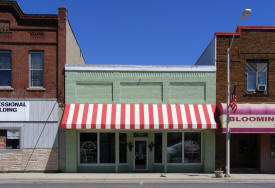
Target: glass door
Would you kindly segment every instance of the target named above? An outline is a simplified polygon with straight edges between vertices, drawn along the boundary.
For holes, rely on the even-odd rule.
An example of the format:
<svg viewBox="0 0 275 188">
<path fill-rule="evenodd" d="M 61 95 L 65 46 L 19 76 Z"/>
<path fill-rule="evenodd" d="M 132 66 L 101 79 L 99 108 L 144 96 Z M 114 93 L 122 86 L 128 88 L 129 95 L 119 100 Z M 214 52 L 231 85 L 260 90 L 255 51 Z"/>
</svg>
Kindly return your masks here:
<svg viewBox="0 0 275 188">
<path fill-rule="evenodd" d="M 135 169 L 138 170 L 146 170 L 147 168 L 147 141 L 145 140 L 136 140 L 135 143 L 135 156 L 134 160 L 135 159 L 134 163 L 135 165 Z"/>
</svg>

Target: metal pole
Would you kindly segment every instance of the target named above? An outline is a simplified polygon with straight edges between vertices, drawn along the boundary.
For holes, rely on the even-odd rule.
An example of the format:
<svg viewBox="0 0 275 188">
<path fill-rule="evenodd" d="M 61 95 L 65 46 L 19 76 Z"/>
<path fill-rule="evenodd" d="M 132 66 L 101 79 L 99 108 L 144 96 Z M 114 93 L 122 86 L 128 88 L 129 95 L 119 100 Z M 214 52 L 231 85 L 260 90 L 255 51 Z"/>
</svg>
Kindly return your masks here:
<svg viewBox="0 0 275 188">
<path fill-rule="evenodd" d="M 235 37 L 235 33 L 233 33 L 233 36 L 230 42 L 229 48 L 227 48 L 227 108 L 226 125 L 226 172 L 225 177 L 231 177 L 230 174 L 230 131 L 229 127 L 230 119 L 230 114 L 229 110 L 230 106 L 229 107 L 230 99 L 230 51 Z M 236 28 L 235 32 L 237 30 L 241 20 L 240 19 L 237 25 Z"/>
<path fill-rule="evenodd" d="M 230 177 L 230 140 L 229 123 L 230 119 L 229 118 L 230 113 L 229 112 L 230 93 L 230 48 L 228 48 L 227 51 L 227 111 L 226 128 L 226 172 L 225 177 Z M 234 40 L 234 37 L 233 38 Z M 231 48 L 231 45 L 230 46 Z"/>
<path fill-rule="evenodd" d="M 233 33 L 233 36 L 230 42 L 229 47 L 227 50 L 227 110 L 226 127 L 226 172 L 225 177 L 231 177 L 230 174 L 230 131 L 229 127 L 230 119 L 229 107 L 230 99 L 230 50 L 232 46 L 235 37 L 235 33 Z M 251 13 L 251 9 L 245 9 L 242 15 L 242 16 L 238 22 L 235 32 L 237 30 L 241 20 L 245 19 Z"/>
</svg>

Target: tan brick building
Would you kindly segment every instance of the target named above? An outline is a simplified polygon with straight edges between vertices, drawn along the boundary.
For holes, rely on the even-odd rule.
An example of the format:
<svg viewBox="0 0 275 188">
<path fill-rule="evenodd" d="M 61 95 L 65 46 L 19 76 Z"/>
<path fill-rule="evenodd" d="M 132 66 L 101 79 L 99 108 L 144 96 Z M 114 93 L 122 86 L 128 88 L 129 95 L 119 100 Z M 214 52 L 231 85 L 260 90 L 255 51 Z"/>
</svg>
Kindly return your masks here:
<svg viewBox="0 0 275 188">
<path fill-rule="evenodd" d="M 0 171 L 53 171 L 62 170 L 62 153 L 65 151 L 59 150 L 63 143 L 63 137 L 59 135 L 59 123 L 62 113 L 62 109 L 64 102 L 64 68 L 65 64 L 85 64 L 82 54 L 67 18 L 67 10 L 63 7 L 58 8 L 58 14 L 49 14 L 45 15 L 37 14 L 25 14 L 14 0 L 5 2 L 0 2 L 0 151 Z"/>
<path fill-rule="evenodd" d="M 275 110 L 274 106 L 275 98 L 275 27 L 240 26 L 235 33 L 217 32 L 212 40 L 197 62 L 196 65 L 216 65 L 216 101 L 218 105 L 219 112 L 216 117 L 220 120 L 220 132 L 217 132 L 216 143 L 216 168 L 225 167 L 225 136 L 226 120 L 226 93 L 227 49 L 234 34 L 235 38 L 231 50 L 230 61 L 230 70 L 231 94 L 234 86 L 237 86 L 237 95 L 238 109 L 235 113 L 231 112 L 230 118 L 231 142 L 231 170 L 237 172 L 275 172 L 275 127 L 274 120 Z"/>
</svg>

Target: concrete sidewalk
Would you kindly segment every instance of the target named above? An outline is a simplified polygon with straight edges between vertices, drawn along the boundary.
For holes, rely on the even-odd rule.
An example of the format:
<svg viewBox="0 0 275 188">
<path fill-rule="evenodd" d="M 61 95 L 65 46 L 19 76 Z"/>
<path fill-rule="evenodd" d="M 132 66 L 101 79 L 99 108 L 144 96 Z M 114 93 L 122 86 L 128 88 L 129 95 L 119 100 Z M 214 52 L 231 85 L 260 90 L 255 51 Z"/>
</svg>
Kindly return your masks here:
<svg viewBox="0 0 275 188">
<path fill-rule="evenodd" d="M 275 182 L 275 174 L 231 174 L 231 178 L 215 178 L 214 174 L 192 173 L 167 173 L 164 178 L 161 173 L 96 173 L 0 173 L 0 183 L 7 182 L 141 182 L 139 181 L 148 182 L 159 182 L 157 183 L 166 182 L 203 182 L 207 183 L 219 182 L 219 183 L 224 182 Z"/>
</svg>

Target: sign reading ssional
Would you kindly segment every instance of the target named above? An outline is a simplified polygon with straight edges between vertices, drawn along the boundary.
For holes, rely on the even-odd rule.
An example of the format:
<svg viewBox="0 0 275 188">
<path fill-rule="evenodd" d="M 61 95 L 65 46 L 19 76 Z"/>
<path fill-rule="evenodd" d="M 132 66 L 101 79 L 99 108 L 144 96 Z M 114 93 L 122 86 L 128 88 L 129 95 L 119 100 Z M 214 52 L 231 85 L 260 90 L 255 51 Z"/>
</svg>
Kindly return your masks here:
<svg viewBox="0 0 275 188">
<path fill-rule="evenodd" d="M 28 121 L 29 119 L 29 102 L 27 101 L 0 101 L 0 121 Z"/>
</svg>

